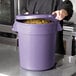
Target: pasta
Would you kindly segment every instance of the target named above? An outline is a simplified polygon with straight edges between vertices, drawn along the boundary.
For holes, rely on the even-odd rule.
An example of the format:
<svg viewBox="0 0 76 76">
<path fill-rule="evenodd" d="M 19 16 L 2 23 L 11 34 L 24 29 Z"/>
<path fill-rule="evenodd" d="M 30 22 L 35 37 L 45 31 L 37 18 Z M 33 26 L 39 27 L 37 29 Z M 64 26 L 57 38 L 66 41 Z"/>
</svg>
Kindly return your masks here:
<svg viewBox="0 0 76 76">
<path fill-rule="evenodd" d="M 45 19 L 27 19 L 29 20 L 25 20 L 24 23 L 31 24 L 45 24 L 50 23 L 50 21 Z"/>
</svg>

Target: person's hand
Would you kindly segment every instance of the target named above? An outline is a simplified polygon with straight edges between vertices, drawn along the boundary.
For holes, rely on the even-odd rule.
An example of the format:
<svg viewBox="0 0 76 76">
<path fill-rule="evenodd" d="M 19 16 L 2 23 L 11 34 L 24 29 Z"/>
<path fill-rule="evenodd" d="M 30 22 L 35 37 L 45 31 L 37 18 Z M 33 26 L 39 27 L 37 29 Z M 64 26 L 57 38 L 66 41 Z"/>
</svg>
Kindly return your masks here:
<svg viewBox="0 0 76 76">
<path fill-rule="evenodd" d="M 59 20 L 63 20 L 67 15 L 68 17 L 68 14 L 66 10 L 62 9 L 60 10 L 59 10 L 52 12 L 52 15 L 56 15 L 56 19 Z"/>
</svg>

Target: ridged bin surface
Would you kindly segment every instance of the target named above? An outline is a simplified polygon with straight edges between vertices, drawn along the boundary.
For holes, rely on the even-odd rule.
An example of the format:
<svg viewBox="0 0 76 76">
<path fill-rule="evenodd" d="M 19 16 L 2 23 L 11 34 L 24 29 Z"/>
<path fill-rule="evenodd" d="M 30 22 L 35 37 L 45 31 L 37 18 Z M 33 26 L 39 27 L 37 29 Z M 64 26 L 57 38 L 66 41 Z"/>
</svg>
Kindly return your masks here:
<svg viewBox="0 0 76 76">
<path fill-rule="evenodd" d="M 22 68 L 30 70 L 45 70 L 49 69 L 53 67 L 55 63 L 55 53 L 56 47 L 55 49 L 56 45 L 56 35 L 57 31 L 61 30 L 60 25 L 59 27 L 59 22 L 58 24 L 56 20 L 56 23 L 53 19 L 53 18 L 50 17 L 50 20 L 51 18 L 53 22 L 46 24 L 27 24 L 16 21 L 15 22 L 13 26 L 13 30 L 17 32 L 18 32 L 19 44 L 19 51 L 20 65 Z M 22 16 L 25 18 L 27 18 L 26 16 Z M 19 18 L 17 15 L 17 19 L 20 19 Z M 23 18 L 20 16 L 21 17 L 20 20 L 21 19 Z M 48 16 L 45 17 L 48 18 Z M 42 16 L 37 16 L 40 17 Z"/>
</svg>

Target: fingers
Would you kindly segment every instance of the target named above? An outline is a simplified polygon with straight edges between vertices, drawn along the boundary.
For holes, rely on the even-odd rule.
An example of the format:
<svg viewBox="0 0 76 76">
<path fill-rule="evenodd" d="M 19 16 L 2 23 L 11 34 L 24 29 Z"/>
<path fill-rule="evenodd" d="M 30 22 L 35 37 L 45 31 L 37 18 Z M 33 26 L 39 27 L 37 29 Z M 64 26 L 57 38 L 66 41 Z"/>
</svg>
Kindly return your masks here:
<svg viewBox="0 0 76 76">
<path fill-rule="evenodd" d="M 58 10 L 53 12 L 52 15 L 56 14 L 56 19 L 61 21 L 62 20 L 68 15 L 67 13 L 63 8 L 62 10 Z"/>
<path fill-rule="evenodd" d="M 56 15 L 55 19 L 60 20 L 61 20 L 61 18 L 60 11 L 58 9 L 56 12 L 55 10 L 52 14 L 52 15 Z"/>
</svg>

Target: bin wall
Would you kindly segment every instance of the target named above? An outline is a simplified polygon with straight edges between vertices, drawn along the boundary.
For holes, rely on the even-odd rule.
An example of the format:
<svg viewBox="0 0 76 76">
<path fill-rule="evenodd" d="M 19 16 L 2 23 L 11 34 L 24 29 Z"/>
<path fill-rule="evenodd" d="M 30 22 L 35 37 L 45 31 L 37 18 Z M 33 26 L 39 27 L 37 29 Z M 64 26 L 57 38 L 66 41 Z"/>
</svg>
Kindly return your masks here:
<svg viewBox="0 0 76 76">
<path fill-rule="evenodd" d="M 39 35 L 34 34 L 36 35 L 25 34 L 25 36 L 23 33 L 23 36 L 20 32 L 19 34 L 19 50 L 20 54 L 19 52 L 20 56 L 20 63 L 21 67 L 25 68 L 23 69 L 36 70 L 45 70 L 53 67 L 55 62 L 55 54 L 54 56 L 55 52 L 55 46 L 56 42 L 55 44 L 56 40 L 55 37 L 56 39 L 55 35 L 56 37 L 55 33 L 54 35 L 50 34 L 51 35 L 47 34 Z"/>
</svg>

